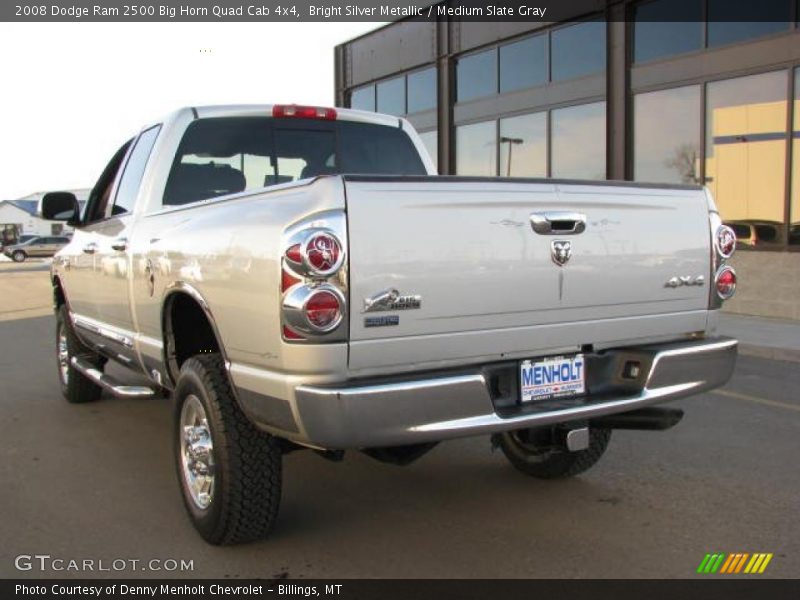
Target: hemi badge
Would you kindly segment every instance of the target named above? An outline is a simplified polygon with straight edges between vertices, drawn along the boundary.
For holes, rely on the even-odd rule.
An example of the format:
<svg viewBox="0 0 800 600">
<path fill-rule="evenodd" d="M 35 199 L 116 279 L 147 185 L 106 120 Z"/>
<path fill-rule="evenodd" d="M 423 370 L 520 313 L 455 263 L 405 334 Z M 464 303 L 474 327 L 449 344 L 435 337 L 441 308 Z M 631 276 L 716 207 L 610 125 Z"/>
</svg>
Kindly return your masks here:
<svg viewBox="0 0 800 600">
<path fill-rule="evenodd" d="M 386 316 L 366 317 L 364 321 L 364 326 L 367 328 L 374 327 L 395 326 L 399 325 L 399 316 L 395 315 L 390 316 Z"/>
</svg>

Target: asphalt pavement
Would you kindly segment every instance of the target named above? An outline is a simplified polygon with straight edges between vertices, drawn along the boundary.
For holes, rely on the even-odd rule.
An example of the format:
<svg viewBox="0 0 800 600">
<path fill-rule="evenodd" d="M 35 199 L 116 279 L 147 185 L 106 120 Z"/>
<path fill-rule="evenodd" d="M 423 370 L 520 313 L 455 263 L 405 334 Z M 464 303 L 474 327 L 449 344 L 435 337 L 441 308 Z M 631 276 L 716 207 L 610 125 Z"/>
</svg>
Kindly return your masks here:
<svg viewBox="0 0 800 600">
<path fill-rule="evenodd" d="M 0 453 L 0 577 L 167 577 L 430 578 L 471 577 L 626 578 L 692 577 L 707 552 L 763 552 L 775 554 L 762 577 L 797 577 L 800 572 L 800 471 L 796 465 L 800 450 L 800 370 L 795 363 L 741 355 L 732 381 L 722 390 L 677 402 L 687 413 L 681 424 L 666 432 L 615 432 L 606 455 L 592 470 L 574 479 L 556 482 L 536 481 L 515 471 L 485 437 L 446 442 L 409 467 L 386 466 L 358 453 L 349 453 L 342 463 L 332 463 L 308 451 L 286 456 L 281 516 L 270 540 L 243 546 L 219 548 L 206 545 L 192 529 L 181 504 L 170 448 L 170 403 L 165 399 L 123 400 L 107 397 L 91 405 L 68 405 L 59 394 L 53 348 L 54 318 L 45 316 L 0 321 Z M 95 569 L 123 565 L 122 571 L 79 571 L 46 569 L 16 570 L 17 556 L 37 554 L 68 560 L 92 560 Z M 170 560 L 191 562 L 192 570 L 164 571 Z M 141 570 L 152 559 L 162 560 L 160 571 Z"/>
</svg>

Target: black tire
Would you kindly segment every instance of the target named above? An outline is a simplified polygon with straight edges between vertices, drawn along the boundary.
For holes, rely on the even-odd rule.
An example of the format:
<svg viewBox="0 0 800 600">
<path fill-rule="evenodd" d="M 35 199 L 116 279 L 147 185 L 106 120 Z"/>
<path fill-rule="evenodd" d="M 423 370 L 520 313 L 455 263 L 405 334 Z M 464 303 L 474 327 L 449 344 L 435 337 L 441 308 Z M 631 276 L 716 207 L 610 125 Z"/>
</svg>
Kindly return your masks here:
<svg viewBox="0 0 800 600">
<path fill-rule="evenodd" d="M 611 435 L 611 429 L 590 429 L 590 441 L 587 449 L 574 452 L 550 446 L 539 446 L 526 440 L 527 430 L 507 432 L 500 435 L 500 447 L 507 458 L 514 467 L 526 475 L 542 479 L 555 479 L 572 477 L 584 472 L 597 463 L 604 453 L 609 443 Z"/>
<path fill-rule="evenodd" d="M 25 252 L 21 250 L 17 250 L 13 252 L 11 257 L 14 262 L 23 262 L 26 260 L 27 256 Z"/>
<path fill-rule="evenodd" d="M 195 528 L 206 541 L 215 545 L 229 545 L 257 540 L 266 537 L 276 521 L 280 504 L 282 481 L 282 450 L 278 439 L 256 428 L 241 411 L 232 394 L 222 359 L 218 353 L 195 356 L 185 361 L 181 369 L 174 395 L 173 425 L 174 437 L 173 449 L 179 483 L 187 512 Z M 188 479 L 192 477 L 192 470 L 184 461 L 192 462 L 181 443 L 185 434 L 182 413 L 187 402 L 193 405 L 200 403 L 212 444 L 209 454 L 212 458 L 202 463 L 203 469 L 212 464 L 213 481 L 208 484 L 207 507 L 195 499 Z"/>
<path fill-rule="evenodd" d="M 69 403 L 83 403 L 96 401 L 101 397 L 102 388 L 86 377 L 71 365 L 71 358 L 79 355 L 101 371 L 106 361 L 89 349 L 78 339 L 72 328 L 66 306 L 62 304 L 57 310 L 56 329 L 56 353 L 58 373 L 62 394 Z"/>
</svg>

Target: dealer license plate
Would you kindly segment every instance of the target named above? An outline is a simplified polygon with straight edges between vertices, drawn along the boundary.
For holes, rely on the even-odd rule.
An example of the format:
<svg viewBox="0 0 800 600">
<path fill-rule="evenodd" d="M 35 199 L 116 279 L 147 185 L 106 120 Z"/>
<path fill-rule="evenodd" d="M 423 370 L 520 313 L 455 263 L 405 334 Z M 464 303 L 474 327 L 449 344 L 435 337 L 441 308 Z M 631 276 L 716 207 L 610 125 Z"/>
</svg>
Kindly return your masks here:
<svg viewBox="0 0 800 600">
<path fill-rule="evenodd" d="M 524 403 L 564 397 L 578 396 L 585 393 L 585 363 L 583 354 L 576 355 L 551 357 L 535 360 L 520 361 L 520 379 L 521 401 Z"/>
</svg>

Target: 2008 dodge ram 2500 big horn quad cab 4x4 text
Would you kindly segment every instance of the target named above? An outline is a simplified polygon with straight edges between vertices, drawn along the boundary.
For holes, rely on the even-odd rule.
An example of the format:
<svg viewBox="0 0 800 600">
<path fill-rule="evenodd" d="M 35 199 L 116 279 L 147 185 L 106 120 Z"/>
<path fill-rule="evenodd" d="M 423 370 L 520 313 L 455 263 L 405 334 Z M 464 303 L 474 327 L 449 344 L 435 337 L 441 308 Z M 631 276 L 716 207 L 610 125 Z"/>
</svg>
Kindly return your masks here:
<svg viewBox="0 0 800 600">
<path fill-rule="evenodd" d="M 710 194 L 701 187 L 438 176 L 417 134 L 404 119 L 351 110 L 278 105 L 184 109 L 145 129 L 121 147 L 101 175 L 82 216 L 73 195 L 54 191 L 41 201 L 45 218 L 69 220 L 76 228 L 71 242 L 53 259 L 52 278 L 57 316 L 57 358 L 62 392 L 70 403 L 96 400 L 103 389 L 127 398 L 168 392 L 174 400 L 174 456 L 185 506 L 199 533 L 211 543 L 233 543 L 264 537 L 277 517 L 281 490 L 283 453 L 308 447 L 332 459 L 356 448 L 379 460 L 405 465 L 446 439 L 489 433 L 516 469 L 536 478 L 572 476 L 591 467 L 605 451 L 612 429 L 666 429 L 681 419 L 682 411 L 653 405 L 709 390 L 729 380 L 735 361 L 737 341 L 715 336 L 720 304 L 733 294 L 737 276 L 726 262 L 736 247 L 732 231 L 722 224 Z M 103 372 L 109 358 L 149 378 L 149 386 L 129 385 Z"/>
</svg>

